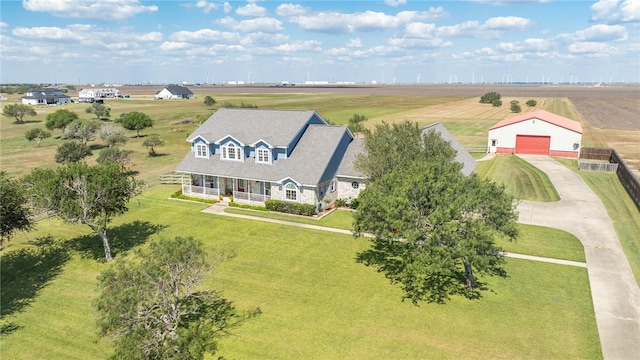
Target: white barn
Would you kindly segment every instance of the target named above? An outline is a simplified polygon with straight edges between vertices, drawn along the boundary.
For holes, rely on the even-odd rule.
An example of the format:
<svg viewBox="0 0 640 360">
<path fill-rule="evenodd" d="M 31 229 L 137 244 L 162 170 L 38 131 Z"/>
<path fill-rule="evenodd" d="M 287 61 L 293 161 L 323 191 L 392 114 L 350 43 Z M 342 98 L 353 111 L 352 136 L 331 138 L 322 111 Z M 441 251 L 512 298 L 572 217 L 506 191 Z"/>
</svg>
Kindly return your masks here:
<svg viewBox="0 0 640 360">
<path fill-rule="evenodd" d="M 583 130 L 580 123 L 576 121 L 542 110 L 538 110 L 534 112 L 522 114 L 512 118 L 506 119 L 489 128 L 487 148 L 489 153 L 508 154 L 535 154 L 562 157 L 577 158 L 580 150 Z"/>
</svg>

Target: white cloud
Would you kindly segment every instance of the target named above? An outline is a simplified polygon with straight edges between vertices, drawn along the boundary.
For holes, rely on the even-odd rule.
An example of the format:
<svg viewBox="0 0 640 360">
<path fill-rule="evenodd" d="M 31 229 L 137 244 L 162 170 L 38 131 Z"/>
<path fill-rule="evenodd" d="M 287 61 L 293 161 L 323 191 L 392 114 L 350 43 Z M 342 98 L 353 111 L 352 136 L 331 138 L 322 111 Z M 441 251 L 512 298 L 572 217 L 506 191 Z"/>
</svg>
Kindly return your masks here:
<svg viewBox="0 0 640 360">
<path fill-rule="evenodd" d="M 262 32 L 273 33 L 278 32 L 283 30 L 282 23 L 279 19 L 264 17 L 253 19 L 238 21 L 230 17 L 226 17 L 215 22 L 219 24 L 230 28 L 234 30 L 246 33 L 253 32 Z"/>
<path fill-rule="evenodd" d="M 523 52 L 527 53 L 536 52 L 546 51 L 550 49 L 554 44 L 550 41 L 545 39 L 535 38 L 528 38 L 523 41 L 519 42 L 501 42 L 496 45 L 496 49 L 500 50 L 504 52 Z"/>
<path fill-rule="evenodd" d="M 321 46 L 321 42 L 314 40 L 307 40 L 303 41 L 300 41 L 288 44 L 282 44 L 273 48 L 278 52 L 296 53 L 297 52 L 318 52 L 322 50 Z"/>
<path fill-rule="evenodd" d="M 577 54 L 590 54 L 588 53 L 597 54 L 609 54 L 616 51 L 614 48 L 604 43 L 596 42 L 578 42 L 573 44 L 569 45 L 568 49 L 570 53 Z"/>
<path fill-rule="evenodd" d="M 640 21 L 640 1 L 636 0 L 623 0 L 621 3 L 617 0 L 600 0 L 591 6 L 592 13 L 591 17 L 591 21 L 601 21 L 609 23 L 638 22 Z"/>
<path fill-rule="evenodd" d="M 8 27 L 8 23 L 4 22 L 0 22 L 0 29 L 4 29 L 4 28 Z"/>
<path fill-rule="evenodd" d="M 233 8 L 230 4 L 229 2 L 224 2 L 223 5 L 223 10 L 225 14 L 229 14 L 231 12 Z"/>
<path fill-rule="evenodd" d="M 105 0 L 99 1 L 77 0 L 23 0 L 22 4 L 25 9 L 36 12 L 45 12 L 62 17 L 117 21 L 130 19 L 141 13 L 158 11 L 158 7 L 154 5 L 147 6 L 141 4 L 139 0 Z"/>
<path fill-rule="evenodd" d="M 30 28 L 18 27 L 11 32 L 16 36 L 34 39 L 62 40 L 64 41 L 69 40 L 79 40 L 83 39 L 83 36 L 74 31 L 57 27 L 34 27 Z"/>
<path fill-rule="evenodd" d="M 285 43 L 289 41 L 289 36 L 282 34 L 277 34 L 258 32 L 248 34 L 239 42 L 244 46 L 270 46 L 279 45 Z"/>
<path fill-rule="evenodd" d="M 442 36 L 447 36 L 451 37 L 468 35 L 471 36 L 478 33 L 480 29 L 480 22 L 473 20 L 475 21 L 467 21 L 459 24 L 448 26 L 443 26 L 438 29 L 438 34 Z"/>
<path fill-rule="evenodd" d="M 435 7 L 431 7 L 426 11 L 405 11 L 399 12 L 396 16 L 400 22 L 405 23 L 415 21 L 436 20 L 444 18 L 450 15 L 441 7 L 433 8 Z"/>
<path fill-rule="evenodd" d="M 531 25 L 532 25 L 532 21 L 528 19 L 520 17 L 510 16 L 505 17 L 497 17 L 491 18 L 486 21 L 484 25 L 489 29 L 502 30 L 506 30 L 523 29 Z"/>
<path fill-rule="evenodd" d="M 211 10 L 215 10 L 218 9 L 218 5 L 214 3 L 206 1 L 207 0 L 200 0 L 196 3 L 196 7 L 202 9 L 205 14 L 208 14 Z"/>
<path fill-rule="evenodd" d="M 389 6 L 394 7 L 401 5 L 406 5 L 406 0 L 384 0 L 384 3 Z"/>
<path fill-rule="evenodd" d="M 276 12 L 277 15 L 282 17 L 299 15 L 303 15 L 309 13 L 309 9 L 301 5 L 297 4 L 294 4 L 288 3 L 286 4 L 281 4 L 277 7 Z"/>
<path fill-rule="evenodd" d="M 266 16 L 267 12 L 266 8 L 257 5 L 254 0 L 249 0 L 247 5 L 236 8 L 236 14 L 241 16 L 252 17 L 257 17 Z"/>
<path fill-rule="evenodd" d="M 434 24 L 420 23 L 411 23 L 406 26 L 405 31 L 406 36 L 410 37 L 421 38 L 431 38 L 435 36 L 436 27 Z"/>
<path fill-rule="evenodd" d="M 295 16 L 291 18 L 291 21 L 298 24 L 303 30 L 331 33 L 350 33 L 356 31 L 371 31 L 388 29 L 397 27 L 399 21 L 396 17 L 379 12 L 368 11 L 364 12 L 350 14 L 334 12 L 322 12 L 312 15 Z"/>
<path fill-rule="evenodd" d="M 194 45 L 189 43 L 185 42 L 166 41 L 160 45 L 160 49 L 164 51 L 170 51 L 183 50 L 189 48 Z"/>
<path fill-rule="evenodd" d="M 196 31 L 179 31 L 174 33 L 170 35 L 170 39 L 175 41 L 194 42 L 218 42 L 222 41 L 229 42 L 237 41 L 239 38 L 236 33 L 224 32 L 218 30 L 206 29 L 201 29 Z"/>
<path fill-rule="evenodd" d="M 582 30 L 576 32 L 576 36 L 577 40 L 586 41 L 600 41 L 623 40 L 627 40 L 627 35 L 626 28 L 621 25 L 612 25 L 598 24 L 586 29 Z"/>
<path fill-rule="evenodd" d="M 150 33 L 134 34 L 133 35 L 133 36 L 136 40 L 148 42 L 153 41 L 161 41 L 163 38 L 163 34 L 159 32 L 148 32 Z"/>
<path fill-rule="evenodd" d="M 347 43 L 347 47 L 352 48 L 360 48 L 363 46 L 360 38 L 353 38 Z"/>
</svg>

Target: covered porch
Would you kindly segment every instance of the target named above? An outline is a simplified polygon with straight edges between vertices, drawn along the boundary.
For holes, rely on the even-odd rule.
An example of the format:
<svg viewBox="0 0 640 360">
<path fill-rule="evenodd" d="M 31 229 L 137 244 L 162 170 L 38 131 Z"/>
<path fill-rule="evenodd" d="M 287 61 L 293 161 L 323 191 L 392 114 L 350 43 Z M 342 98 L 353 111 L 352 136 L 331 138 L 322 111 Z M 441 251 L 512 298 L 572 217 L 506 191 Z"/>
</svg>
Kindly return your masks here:
<svg viewBox="0 0 640 360">
<path fill-rule="evenodd" d="M 207 199 L 217 199 L 221 196 L 233 196 L 234 201 L 251 204 L 259 203 L 263 203 L 271 198 L 271 183 L 263 181 L 235 178 L 222 177 L 199 174 L 188 174 L 183 178 L 182 191 L 184 195 Z"/>
</svg>

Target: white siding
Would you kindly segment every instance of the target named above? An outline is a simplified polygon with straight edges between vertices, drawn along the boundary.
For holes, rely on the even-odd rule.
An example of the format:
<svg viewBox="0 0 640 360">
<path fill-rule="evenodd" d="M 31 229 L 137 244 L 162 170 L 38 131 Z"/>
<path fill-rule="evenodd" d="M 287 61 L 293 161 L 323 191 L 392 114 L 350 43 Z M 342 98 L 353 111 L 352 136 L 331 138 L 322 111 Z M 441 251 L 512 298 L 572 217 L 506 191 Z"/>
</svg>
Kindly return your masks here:
<svg viewBox="0 0 640 360">
<path fill-rule="evenodd" d="M 575 143 L 581 144 L 581 134 L 572 131 L 549 123 L 545 121 L 537 119 L 531 119 L 494 129 L 489 131 L 488 137 L 487 148 L 491 148 L 491 143 L 492 139 L 497 139 L 496 147 L 505 148 L 515 148 L 516 135 L 524 135 L 547 136 L 551 136 L 550 150 L 563 151 L 575 151 L 574 146 Z"/>
</svg>

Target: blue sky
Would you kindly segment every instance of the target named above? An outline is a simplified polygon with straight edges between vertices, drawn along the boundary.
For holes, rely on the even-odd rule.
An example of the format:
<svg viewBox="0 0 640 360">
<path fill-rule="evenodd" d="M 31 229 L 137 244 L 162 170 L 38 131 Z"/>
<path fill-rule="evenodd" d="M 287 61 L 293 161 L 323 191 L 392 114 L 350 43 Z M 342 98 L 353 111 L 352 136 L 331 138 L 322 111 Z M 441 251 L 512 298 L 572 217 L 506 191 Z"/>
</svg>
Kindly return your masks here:
<svg viewBox="0 0 640 360">
<path fill-rule="evenodd" d="M 561 1 L 539 0 L 413 1 L 409 0 L 341 1 L 244 1 L 34 0 L 4 1 L 0 2 L 0 82 L 89 83 L 201 83 L 306 81 L 399 83 L 494 82 L 640 82 L 640 0 Z"/>
</svg>

